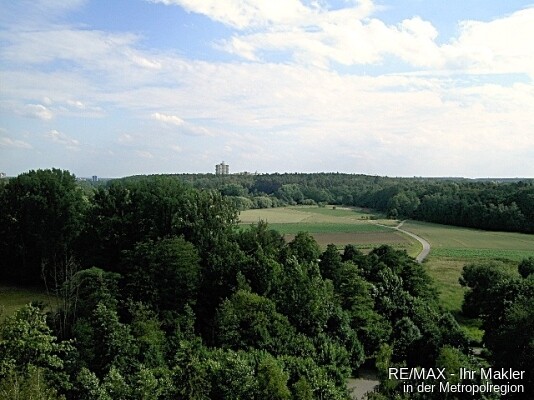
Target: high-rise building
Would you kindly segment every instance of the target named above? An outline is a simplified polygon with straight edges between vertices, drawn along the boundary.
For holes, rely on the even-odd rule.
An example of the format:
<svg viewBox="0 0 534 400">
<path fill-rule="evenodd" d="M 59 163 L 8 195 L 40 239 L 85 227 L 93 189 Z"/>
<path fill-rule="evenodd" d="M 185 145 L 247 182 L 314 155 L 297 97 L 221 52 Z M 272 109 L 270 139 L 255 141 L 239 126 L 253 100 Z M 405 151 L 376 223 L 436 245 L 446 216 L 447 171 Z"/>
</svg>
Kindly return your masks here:
<svg viewBox="0 0 534 400">
<path fill-rule="evenodd" d="M 97 182 L 98 180 L 98 176 L 94 175 L 93 177 L 92 175 L 92 182 Z"/>
<path fill-rule="evenodd" d="M 223 161 L 215 166 L 216 174 L 217 175 L 228 175 L 229 173 L 229 165 L 227 164 Z"/>
</svg>

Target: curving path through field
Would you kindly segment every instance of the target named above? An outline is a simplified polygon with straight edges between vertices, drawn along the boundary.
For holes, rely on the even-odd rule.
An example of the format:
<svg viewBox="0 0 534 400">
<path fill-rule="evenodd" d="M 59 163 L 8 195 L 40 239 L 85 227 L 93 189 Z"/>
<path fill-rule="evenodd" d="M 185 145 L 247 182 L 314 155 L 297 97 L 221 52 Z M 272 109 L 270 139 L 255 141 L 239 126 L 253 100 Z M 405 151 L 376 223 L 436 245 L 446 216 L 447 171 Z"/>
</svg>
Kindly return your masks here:
<svg viewBox="0 0 534 400">
<path fill-rule="evenodd" d="M 427 257 L 431 249 L 430 243 L 424 239 L 417 235 L 411 232 L 401 229 L 402 225 L 404 224 L 405 220 L 402 220 L 395 228 L 395 229 L 412 237 L 417 240 L 422 244 L 423 248 L 423 250 L 417 255 L 416 260 L 417 262 L 422 263 L 425 258 Z"/>
<path fill-rule="evenodd" d="M 402 220 L 396 227 L 386 226 L 388 225 L 376 224 L 378 225 L 394 229 L 411 237 L 415 239 L 421 243 L 423 247 L 422 251 L 416 256 L 416 261 L 420 263 L 427 257 L 431 249 L 430 243 L 421 237 L 411 232 L 401 229 L 406 220 Z"/>
</svg>

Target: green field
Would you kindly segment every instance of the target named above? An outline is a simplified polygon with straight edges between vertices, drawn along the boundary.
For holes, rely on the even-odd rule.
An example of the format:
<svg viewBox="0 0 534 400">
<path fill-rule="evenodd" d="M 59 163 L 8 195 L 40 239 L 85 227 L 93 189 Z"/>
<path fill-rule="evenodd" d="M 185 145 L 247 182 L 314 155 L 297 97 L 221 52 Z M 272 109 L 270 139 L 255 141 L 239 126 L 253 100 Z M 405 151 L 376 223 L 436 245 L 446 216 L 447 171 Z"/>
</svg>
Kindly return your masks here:
<svg viewBox="0 0 534 400">
<path fill-rule="evenodd" d="M 463 267 L 468 263 L 496 260 L 506 264 L 511 269 L 515 270 L 519 261 L 530 256 L 534 256 L 534 235 L 505 232 L 493 232 L 414 221 L 406 221 L 402 228 L 427 240 L 431 245 L 431 251 L 424 264 L 437 285 L 443 306 L 457 316 L 459 320 L 473 338 L 480 340 L 482 333 L 477 326 L 477 322 L 464 319 L 459 315 L 465 289 L 460 286 L 459 280 Z M 381 244 L 388 244 L 398 249 L 404 249 L 412 256 L 416 256 L 421 249 L 419 243 L 406 235 L 383 226 L 376 225 L 396 226 L 399 221 L 385 220 L 383 215 L 359 208 L 331 207 L 291 207 L 243 211 L 241 215 L 241 224 L 250 224 L 263 220 L 268 222 L 270 227 L 285 235 L 289 241 L 299 231 L 309 231 L 322 247 L 332 242 L 341 247 L 349 242 L 362 249 L 371 249 Z"/>
<path fill-rule="evenodd" d="M 371 220 L 384 219 L 383 215 L 379 213 L 374 213 L 365 209 L 353 207 L 340 207 L 328 206 L 324 207 L 310 206 L 294 206 L 292 207 L 287 207 L 263 209 L 258 209 L 242 211 L 240 215 L 240 220 L 242 224 L 256 223 L 260 220 L 266 221 L 270 224 L 280 223 L 284 224 L 291 223 L 329 223 L 344 224 L 367 223 Z M 390 220 L 384 220 L 391 222 Z"/>
<path fill-rule="evenodd" d="M 284 235 L 289 241 L 299 232 L 309 232 L 323 248 L 332 243 L 341 248 L 347 244 L 354 244 L 364 252 L 383 244 L 388 244 L 395 248 L 407 251 L 410 255 L 415 256 L 421 251 L 421 245 L 413 239 L 390 228 L 380 225 L 396 226 L 398 221 L 384 219 L 384 215 L 360 208 L 327 206 L 325 207 L 309 206 L 288 207 L 243 211 L 240 215 L 241 226 L 246 226 L 261 220 L 268 222 L 269 226 Z"/>
<path fill-rule="evenodd" d="M 519 262 L 523 259 L 534 255 L 534 235 L 506 232 L 493 232 L 434 224 L 416 221 L 407 221 L 402 228 L 426 239 L 431 245 L 431 253 L 424 263 L 427 267 L 429 273 L 436 283 L 443 306 L 458 316 L 462 303 L 465 290 L 458 282 L 463 268 L 466 264 L 493 260 L 500 261 L 515 271 Z M 458 318 L 467 328 L 474 338 L 481 338 L 481 332 L 476 329 L 476 323 Z"/>
<path fill-rule="evenodd" d="M 54 300 L 52 297 L 48 296 L 44 290 L 39 288 L 26 288 L 3 285 L 0 285 L 0 321 L 2 321 L 5 317 L 13 314 L 17 310 L 28 303 L 35 302 L 39 302 L 49 307 Z"/>
</svg>

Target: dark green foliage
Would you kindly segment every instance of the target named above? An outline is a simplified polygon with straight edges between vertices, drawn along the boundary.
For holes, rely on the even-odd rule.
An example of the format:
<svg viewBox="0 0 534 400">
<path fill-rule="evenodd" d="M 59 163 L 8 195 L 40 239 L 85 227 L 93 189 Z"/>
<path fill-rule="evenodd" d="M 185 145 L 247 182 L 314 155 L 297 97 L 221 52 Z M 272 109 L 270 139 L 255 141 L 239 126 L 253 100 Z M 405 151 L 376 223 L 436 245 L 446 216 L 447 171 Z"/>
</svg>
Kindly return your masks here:
<svg viewBox="0 0 534 400">
<path fill-rule="evenodd" d="M 39 308 L 28 305 L 19 310 L 12 316 L 7 318 L 0 326 L 0 379 L 5 391 L 19 394 L 24 393 L 29 394 L 36 390 L 41 398 L 54 398 L 55 392 L 47 388 L 67 389 L 69 385 L 68 377 L 65 371 L 66 363 L 74 349 L 70 342 L 59 342 L 46 323 L 46 318 Z M 27 382 L 28 388 L 19 387 L 18 379 Z M 40 382 L 44 383 L 42 390 L 38 389 Z"/>
<path fill-rule="evenodd" d="M 98 304 L 100 303 L 111 309 L 116 309 L 118 305 L 119 293 L 119 281 L 121 277 L 118 273 L 107 272 L 95 267 L 89 269 L 78 271 L 73 278 L 65 283 L 69 292 L 73 292 L 76 297 L 74 298 L 75 308 L 71 310 L 75 318 L 82 317 L 89 317 L 93 312 Z"/>
<path fill-rule="evenodd" d="M 273 294 L 278 310 L 283 314 L 287 316 L 291 323 L 296 327 L 298 331 L 307 335 L 313 336 L 321 332 L 325 329 L 327 322 L 334 312 L 335 304 L 333 286 L 331 282 L 323 280 L 316 264 L 300 264 L 294 261 L 288 263 L 285 268 L 280 284 L 275 290 Z"/>
<path fill-rule="evenodd" d="M 79 318 L 74 327 L 74 335 L 80 356 L 80 363 L 87 367 L 99 377 L 103 377 L 108 372 L 111 367 L 115 367 L 123 373 L 131 372 L 136 363 L 136 357 L 140 351 L 131 332 L 131 326 L 120 322 L 116 311 L 107 307 L 102 303 L 98 303 L 90 318 Z"/>
<path fill-rule="evenodd" d="M 0 381 L 0 400 L 64 400 L 64 397 L 58 395 L 57 390 L 52 387 L 46 382 L 44 370 L 29 364 L 27 371 L 23 372 L 19 372 L 15 370 L 10 370 L 6 376 Z"/>
<path fill-rule="evenodd" d="M 258 390 L 259 398 L 269 400 L 282 400 L 291 398 L 291 394 L 287 386 L 288 374 L 283 369 L 283 365 L 272 357 L 267 356 L 261 360 L 258 366 L 257 378 L 258 384 Z"/>
<path fill-rule="evenodd" d="M 335 284 L 339 279 L 338 275 L 339 275 L 342 268 L 342 258 L 337 248 L 334 244 L 329 244 L 325 250 L 320 257 L 319 265 L 322 277 L 325 279 L 331 279 Z"/>
<path fill-rule="evenodd" d="M 507 298 L 515 295 L 509 291 L 509 285 L 517 276 L 504 265 L 493 262 L 489 263 L 477 264 L 470 264 L 464 267 L 460 281 L 461 285 L 469 288 L 464 297 L 464 301 L 462 306 L 462 310 L 467 316 L 476 317 L 480 316 L 485 318 L 491 315 L 497 318 L 501 318 L 505 310 L 505 302 Z"/>
<path fill-rule="evenodd" d="M 483 341 L 490 353 L 490 359 L 496 368 L 531 371 L 534 366 L 534 280 L 532 274 L 528 274 L 526 278 L 518 276 L 501 265 L 493 263 L 469 265 L 464 268 L 461 279 L 461 283 L 470 289 L 465 293 L 463 311 L 482 319 L 485 332 Z M 534 379 L 528 371 L 525 378 L 521 383 L 530 390 L 534 385 Z M 510 395 L 510 398 L 526 399 L 530 398 L 528 394 L 520 394 Z M 526 260 L 527 267 L 530 260 Z"/>
<path fill-rule="evenodd" d="M 528 278 L 527 277 L 534 273 L 534 257 L 529 257 L 529 258 L 522 260 L 518 266 L 518 270 L 519 274 L 524 278 Z"/>
<path fill-rule="evenodd" d="M 311 343 L 307 343 L 305 338 L 297 335 L 296 331 L 287 318 L 276 311 L 276 307 L 273 301 L 253 293 L 241 290 L 235 293 L 231 298 L 223 302 L 217 314 L 218 333 L 216 335 L 219 345 L 236 350 L 240 349 L 244 350 L 253 348 L 265 350 L 275 355 L 286 354 L 301 354 L 306 353 L 306 346 L 309 353 L 314 352 Z"/>
<path fill-rule="evenodd" d="M 295 237 L 289 244 L 289 255 L 295 257 L 298 262 L 304 263 L 308 263 L 317 262 L 321 253 L 320 248 L 318 244 L 312 236 L 307 232 L 299 232 Z"/>
<path fill-rule="evenodd" d="M 200 258 L 196 249 L 192 244 L 180 237 L 138 243 L 134 249 L 125 253 L 122 270 L 125 277 L 126 292 L 129 297 L 147 304 L 159 311 L 182 311 L 186 304 L 195 304 L 201 277 L 200 264 Z"/>
<path fill-rule="evenodd" d="M 39 281 L 43 274 L 48 277 L 54 276 L 59 285 L 66 277 L 61 275 L 65 262 L 73 253 L 73 246 L 82 228 L 82 222 L 88 203 L 81 190 L 76 184 L 75 177 L 67 171 L 54 169 L 31 171 L 9 180 L 0 193 L 0 250 L 1 275 L 12 279 L 34 282 Z"/>
<path fill-rule="evenodd" d="M 347 399 L 346 379 L 365 363 L 375 360 L 382 377 L 390 364 L 429 368 L 441 365 L 456 368 L 463 363 L 478 367 L 468 354 L 468 342 L 452 315 L 439 309 L 437 294 L 424 268 L 405 253 L 384 245 L 365 255 L 350 244 L 341 253 L 331 244 L 323 252 L 312 236 L 301 231 L 289 244 L 263 221 L 245 231 L 237 228 L 237 203 L 269 207 L 283 204 L 332 202 L 375 207 L 404 216 L 422 216 L 431 209 L 452 224 L 468 208 L 479 218 L 494 217 L 493 226 L 526 229 L 524 216 L 530 215 L 532 185 L 423 181 L 409 181 L 338 174 L 211 177 L 133 177 L 98 187 L 93 193 L 77 189 L 71 174 L 56 170 L 27 173 L 0 188 L 1 216 L 2 260 L 38 279 L 42 264 L 61 301 L 59 308 L 51 311 L 47 320 L 37 308 L 27 307 L 0 325 L 0 395 L 43 398 L 92 399 Z M 484 320 L 484 340 L 492 365 L 531 371 L 534 285 L 530 258 L 519 265 L 519 274 L 498 264 L 466 266 L 461 282 L 467 289 L 464 311 Z M 383 381 L 377 398 L 401 398 L 399 383 Z M 58 341 L 56 337 L 73 338 L 73 342 Z M 468 218 L 466 224 L 486 224 Z M 507 194 L 502 187 L 514 189 Z"/>
<path fill-rule="evenodd" d="M 532 287 L 528 296 L 521 296 L 507 308 L 507 311 L 503 319 L 491 329 L 487 330 L 484 339 L 487 346 L 492 352 L 492 358 L 497 368 L 512 368 L 518 371 L 527 371 L 525 378 L 522 382 L 529 388 L 534 388 L 534 377 L 531 375 L 534 367 L 534 297 L 533 293 L 534 283 L 531 283 Z"/>
</svg>

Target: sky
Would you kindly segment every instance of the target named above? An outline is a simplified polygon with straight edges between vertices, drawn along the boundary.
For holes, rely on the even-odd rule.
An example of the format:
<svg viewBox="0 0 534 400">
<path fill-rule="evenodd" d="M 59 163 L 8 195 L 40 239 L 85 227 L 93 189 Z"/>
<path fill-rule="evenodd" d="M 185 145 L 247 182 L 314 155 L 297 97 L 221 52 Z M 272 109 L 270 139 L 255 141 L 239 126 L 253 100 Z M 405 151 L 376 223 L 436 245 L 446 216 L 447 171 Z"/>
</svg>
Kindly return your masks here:
<svg viewBox="0 0 534 400">
<path fill-rule="evenodd" d="M 233 172 L 336 172 L 392 176 L 534 177 L 534 4 L 529 1 L 447 0 L 109 0 L 0 0 L 0 170 L 10 177 L 37 168 L 66 168 L 77 176 L 118 177 L 139 174 L 178 173 L 214 173 L 216 164 L 225 161 Z"/>
</svg>

